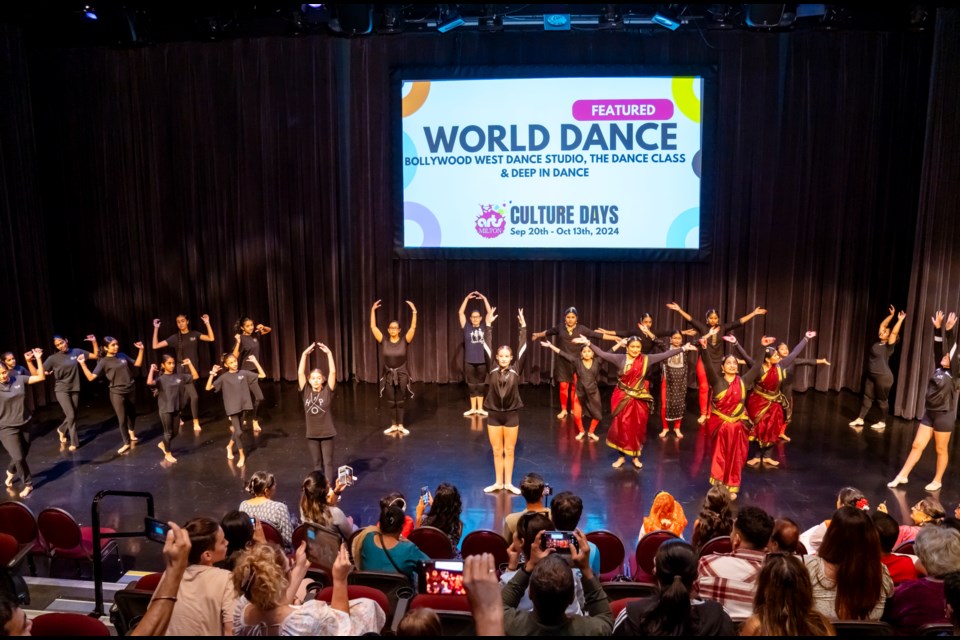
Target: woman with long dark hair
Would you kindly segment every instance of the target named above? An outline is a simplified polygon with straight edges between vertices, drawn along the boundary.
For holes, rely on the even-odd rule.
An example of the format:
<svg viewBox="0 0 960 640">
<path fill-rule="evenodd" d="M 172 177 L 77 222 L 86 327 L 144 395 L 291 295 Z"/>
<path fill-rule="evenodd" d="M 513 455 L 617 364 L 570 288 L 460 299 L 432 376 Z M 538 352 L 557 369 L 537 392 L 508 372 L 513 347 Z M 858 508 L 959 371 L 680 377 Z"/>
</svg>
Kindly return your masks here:
<svg viewBox="0 0 960 640">
<path fill-rule="evenodd" d="M 885 428 L 885 419 L 889 409 L 888 396 L 894 381 L 893 374 L 889 364 L 889 360 L 895 349 L 903 322 L 906 316 L 905 311 L 896 312 L 896 308 L 890 304 L 889 315 L 881 322 L 878 333 L 879 340 L 871 346 L 868 360 L 863 401 L 858 417 L 848 424 L 852 427 L 862 427 L 864 420 L 873 404 L 877 404 L 881 412 L 879 420 L 871 425 L 872 429 L 879 430 Z M 897 321 L 892 330 L 888 326 L 896 313 Z"/>
<path fill-rule="evenodd" d="M 733 529 L 734 520 L 731 495 L 723 485 L 717 484 L 711 486 L 706 495 L 697 518 L 694 522 L 691 544 L 698 550 L 707 542 L 714 538 L 722 536 L 729 536 Z"/>
<path fill-rule="evenodd" d="M 470 300 L 474 299 L 482 301 L 485 307 L 485 312 L 489 314 L 491 306 L 486 296 L 474 290 L 465 297 L 458 311 L 458 318 L 463 335 L 464 351 L 464 376 L 467 384 L 471 402 L 471 408 L 462 414 L 466 417 L 477 415 L 486 418 L 487 413 L 482 406 L 485 393 L 485 381 L 488 372 L 487 361 L 484 346 L 484 329 L 482 325 L 483 316 L 478 308 L 470 311 L 469 322 L 466 313 L 467 306 Z"/>
<path fill-rule="evenodd" d="M 854 487 L 848 486 L 842 488 L 838 493 L 835 510 L 845 506 L 851 507 L 866 511 L 870 509 L 869 502 L 862 491 Z M 831 521 L 827 519 L 800 534 L 799 540 L 810 554 L 816 553 L 823 540 Z"/>
<path fill-rule="evenodd" d="M 811 579 L 816 610 L 828 618 L 838 620 L 879 620 L 883 613 L 886 600 L 893 594 L 893 583 L 888 571 L 881 561 L 882 554 L 878 535 L 871 518 L 866 512 L 854 507 L 840 507 L 833 516 L 816 556 L 805 556 L 804 560 Z"/>
<path fill-rule="evenodd" d="M 54 390 L 57 401 L 64 413 L 64 419 L 57 429 L 61 444 L 69 442 L 69 451 L 75 451 L 79 445 L 77 427 L 80 385 L 80 371 L 78 367 L 78 357 L 82 355 L 89 360 L 96 360 L 99 356 L 99 347 L 95 336 L 91 334 L 86 336 L 85 340 L 91 342 L 91 351 L 70 348 L 67 339 L 55 334 L 53 341 L 56 351 L 44 361 L 42 366 L 46 375 L 52 375 L 55 381 Z"/>
<path fill-rule="evenodd" d="M 664 542 L 657 551 L 654 562 L 654 574 L 658 588 L 657 595 L 629 603 L 621 612 L 614 625 L 613 636 L 736 636 L 736 626 L 720 604 L 712 601 L 696 600 L 693 595 L 693 587 L 698 575 L 698 557 L 692 546 L 682 541 L 674 539 Z"/>
<path fill-rule="evenodd" d="M 393 320 L 387 326 L 387 340 L 377 326 L 376 312 L 381 306 L 381 299 L 373 303 L 370 312 L 370 330 L 380 346 L 380 355 L 383 371 L 380 381 L 380 396 L 385 395 L 391 415 L 391 426 L 384 430 L 385 435 L 409 435 L 409 430 L 403 425 L 406 399 L 413 396 L 410 386 L 410 378 L 407 368 L 407 355 L 408 345 L 414 340 L 417 324 L 417 309 L 413 302 L 407 300 L 406 303 L 411 310 L 411 319 L 407 332 L 401 337 L 399 321 Z"/>
<path fill-rule="evenodd" d="M 352 518 L 346 515 L 337 505 L 340 494 L 345 487 L 338 484 L 335 488 L 331 487 L 325 475 L 319 471 L 314 471 L 306 476 L 301 486 L 301 497 L 299 503 L 300 517 L 301 521 L 327 527 L 336 528 L 344 540 L 348 540 L 355 529 Z"/>
<path fill-rule="evenodd" d="M 18 495 L 23 499 L 33 491 L 32 476 L 26 458 L 30 450 L 29 425 L 32 418 L 32 413 L 26 399 L 28 385 L 45 381 L 45 373 L 42 366 L 38 366 L 35 376 L 13 376 L 7 367 L 3 366 L 0 370 L 0 442 L 10 455 L 11 461 L 6 473 L 5 486 L 11 488 L 18 475 L 24 486 Z M 37 363 L 41 363 L 42 351 L 38 348 L 24 354 L 28 362 L 35 359 Z"/>
<path fill-rule="evenodd" d="M 144 353 L 144 344 L 138 341 L 133 345 L 139 350 L 135 360 L 129 356 L 120 352 L 118 339 L 105 335 L 104 353 L 98 361 L 95 369 L 92 373 L 87 367 L 83 353 L 76 358 L 87 380 L 92 382 L 102 374 L 109 381 L 109 397 L 116 414 L 123 444 L 117 453 L 123 454 L 130 450 L 132 444 L 138 441 L 135 432 L 135 384 L 132 370 L 142 365 Z"/>
<path fill-rule="evenodd" d="M 237 444 L 239 456 L 236 467 L 241 468 L 245 465 L 245 455 L 242 438 L 244 417 L 247 412 L 253 409 L 255 402 L 261 401 L 263 397 L 259 386 L 256 382 L 257 376 L 265 378 L 265 374 L 254 356 L 248 357 L 258 370 L 258 374 L 239 369 L 237 358 L 232 354 L 224 354 L 222 358 L 223 366 L 215 365 L 211 371 L 205 387 L 206 391 L 214 391 L 222 394 L 224 408 L 231 425 L 231 438 L 226 448 L 228 461 L 234 459 L 233 444 Z"/>
<path fill-rule="evenodd" d="M 261 433 L 258 411 L 263 399 L 258 380 L 266 377 L 259 363 L 261 359 L 260 348 L 260 338 L 270 333 L 272 329 L 264 324 L 255 324 L 250 317 L 242 317 L 234 324 L 235 342 L 232 354 L 237 359 L 241 370 L 257 373 L 253 378 L 253 385 L 256 389 L 253 398 L 253 405 L 250 415 L 254 434 Z"/>
<path fill-rule="evenodd" d="M 462 509 L 462 501 L 458 490 L 454 485 L 447 483 L 440 483 L 437 487 L 429 505 L 430 511 L 424 516 L 423 512 L 425 507 L 422 495 L 417 507 L 417 526 L 430 526 L 438 529 L 447 534 L 454 548 L 458 547 L 463 531 L 463 523 L 461 519 Z"/>
<path fill-rule="evenodd" d="M 304 405 L 307 444 L 311 454 L 315 470 L 322 470 L 325 476 L 330 478 L 335 477 L 335 466 L 333 461 L 334 443 L 336 432 L 330 412 L 333 394 L 336 384 L 336 367 L 332 351 L 322 343 L 316 342 L 307 347 L 302 353 L 298 369 L 298 381 Z M 318 347 L 327 357 L 328 374 L 325 378 L 321 370 L 316 368 L 308 372 L 308 359 L 312 352 Z"/>
<path fill-rule="evenodd" d="M 180 413 L 183 406 L 187 387 L 192 388 L 194 380 L 199 379 L 199 375 L 190 359 L 183 360 L 181 364 L 188 369 L 189 374 L 177 373 L 177 362 L 172 355 L 167 354 L 162 357 L 160 369 L 155 363 L 151 365 L 146 384 L 156 388 L 157 393 L 159 413 L 164 434 L 162 441 L 158 444 L 167 462 L 176 463 L 177 459 L 172 455 L 171 446 L 172 439 L 178 434 L 181 422 Z"/>
<path fill-rule="evenodd" d="M 196 366 L 200 366 L 199 350 L 199 342 L 213 343 L 215 338 L 209 315 L 205 314 L 200 317 L 206 328 L 205 334 L 191 329 L 189 319 L 185 313 L 181 313 L 176 316 L 177 332 L 171 335 L 164 340 L 159 340 L 159 330 L 161 323 L 159 318 L 153 320 L 153 327 L 152 348 L 156 350 L 163 349 L 171 350 L 176 363 L 184 363 L 187 359 Z M 193 427 L 195 431 L 200 431 L 201 427 L 199 419 L 199 397 L 193 379 L 184 386 L 184 394 L 189 404 L 193 421 Z M 185 365 L 181 365 L 179 373 L 190 375 L 189 368 Z"/>
<path fill-rule="evenodd" d="M 768 554 L 758 577 L 754 603 L 754 614 L 744 622 L 740 632 L 740 636 L 789 636 L 793 637 L 816 636 L 835 636 L 836 632 L 828 618 L 814 608 L 812 585 L 808 571 L 798 557 L 790 553 L 776 552 Z"/>
</svg>

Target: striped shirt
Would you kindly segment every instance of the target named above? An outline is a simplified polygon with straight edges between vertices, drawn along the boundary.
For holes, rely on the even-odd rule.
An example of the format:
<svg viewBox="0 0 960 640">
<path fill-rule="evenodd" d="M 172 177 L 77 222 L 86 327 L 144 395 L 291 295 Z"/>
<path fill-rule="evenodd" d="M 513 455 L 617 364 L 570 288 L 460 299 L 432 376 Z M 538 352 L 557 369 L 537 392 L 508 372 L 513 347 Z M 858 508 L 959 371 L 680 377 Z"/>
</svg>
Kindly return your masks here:
<svg viewBox="0 0 960 640">
<path fill-rule="evenodd" d="M 758 576 L 765 560 L 766 552 L 761 550 L 738 549 L 729 554 L 710 554 L 700 559 L 696 586 L 701 599 L 719 602 L 733 619 L 744 619 L 753 614 L 753 604 Z"/>
</svg>

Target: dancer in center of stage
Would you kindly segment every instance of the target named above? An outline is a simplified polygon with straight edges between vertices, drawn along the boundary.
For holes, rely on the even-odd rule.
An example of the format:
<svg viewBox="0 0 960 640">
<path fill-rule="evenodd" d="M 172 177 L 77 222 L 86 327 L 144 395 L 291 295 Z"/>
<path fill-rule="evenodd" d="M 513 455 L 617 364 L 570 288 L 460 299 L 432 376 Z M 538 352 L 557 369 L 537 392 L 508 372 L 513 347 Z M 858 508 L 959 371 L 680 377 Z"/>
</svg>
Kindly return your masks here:
<svg viewBox="0 0 960 640">
<path fill-rule="evenodd" d="M 69 451 L 75 451 L 79 445 L 77 430 L 77 416 L 79 404 L 80 380 L 77 358 L 81 355 L 90 360 L 96 360 L 100 355 L 95 335 L 87 335 L 85 340 L 91 342 L 92 350 L 88 352 L 80 349 L 70 349 L 68 341 L 59 335 L 54 336 L 53 342 L 56 352 L 47 358 L 42 365 L 46 375 L 53 375 L 55 382 L 54 389 L 56 398 L 64 413 L 64 419 L 57 431 L 62 445 L 69 440 Z"/>
<path fill-rule="evenodd" d="M 466 315 L 466 309 L 470 299 L 481 300 L 485 307 L 486 313 L 490 314 L 491 306 L 486 296 L 474 290 L 466 296 L 458 311 L 458 317 L 463 334 L 464 348 L 464 375 L 468 387 L 471 403 L 471 408 L 462 414 L 466 417 L 477 415 L 485 418 L 487 414 L 482 407 L 484 396 L 484 382 L 488 373 L 486 356 L 484 348 L 484 329 L 481 325 L 482 316 L 479 310 L 475 309 L 471 311 L 468 324 Z"/>
<path fill-rule="evenodd" d="M 864 396 L 860 412 L 857 418 L 848 424 L 852 427 L 860 427 L 864 426 L 864 420 L 874 402 L 878 405 L 881 411 L 880 419 L 871 425 L 871 429 L 880 430 L 885 428 L 885 419 L 889 409 L 888 396 L 894 381 L 893 374 L 888 362 L 895 349 L 903 322 L 906 316 L 905 311 L 900 311 L 898 315 L 894 306 L 889 305 L 889 314 L 881 323 L 878 333 L 879 341 L 872 345 L 869 353 L 867 374 L 864 386 Z M 889 324 L 896 313 L 897 321 L 891 331 Z"/>
<path fill-rule="evenodd" d="M 504 489 L 516 495 L 520 495 L 520 490 L 512 484 L 515 446 L 518 438 L 519 420 L 519 411 L 523 406 L 519 391 L 520 375 L 527 351 L 526 334 L 526 323 L 522 308 L 518 310 L 519 335 L 515 360 L 513 350 L 507 345 L 499 346 L 494 357 L 492 350 L 492 325 L 496 318 L 494 306 L 486 315 L 485 350 L 489 359 L 495 360 L 487 378 L 487 391 L 483 406 L 488 413 L 488 434 L 493 453 L 496 482 L 483 490 L 488 493 Z"/>
<path fill-rule="evenodd" d="M 373 303 L 370 313 L 370 329 L 380 346 L 380 354 L 383 367 L 383 372 L 380 382 L 380 395 L 386 397 L 391 414 L 391 426 L 383 432 L 388 435 L 407 435 L 411 432 L 403 426 L 406 397 L 414 395 L 410 389 L 410 378 L 406 367 L 407 361 L 407 345 L 413 341 L 417 324 L 417 309 L 413 302 L 407 300 L 406 304 L 411 308 L 411 321 L 405 336 L 401 337 L 399 321 L 393 320 L 388 324 L 386 341 L 376 323 L 376 312 L 381 306 L 381 299 Z"/>
<path fill-rule="evenodd" d="M 588 336 L 602 339 L 604 334 L 578 323 L 578 313 L 575 307 L 570 307 L 564 313 L 564 322 L 544 331 L 537 332 L 531 335 L 532 341 L 539 341 L 545 337 L 556 336 L 558 346 L 561 350 L 574 358 L 578 357 L 583 348 L 578 344 L 573 344 L 575 339 L 582 336 Z M 573 361 L 558 357 L 555 361 L 555 379 L 559 384 L 559 391 L 561 410 L 557 415 L 557 420 L 564 420 L 568 414 L 568 401 L 572 404 L 571 409 L 578 410 L 578 399 L 575 392 L 576 382 Z"/>
<path fill-rule="evenodd" d="M 132 444 L 138 441 L 135 432 L 135 384 L 132 370 L 142 365 L 144 354 L 144 346 L 142 342 L 135 342 L 134 346 L 139 350 L 135 360 L 119 351 L 119 343 L 116 338 L 105 336 L 104 354 L 98 359 L 96 369 L 92 372 L 87 368 L 85 356 L 81 354 L 77 359 L 87 380 L 92 382 L 102 374 L 109 381 L 109 397 L 118 419 L 118 424 L 123 444 L 117 453 L 123 454 L 130 450 Z"/>
<path fill-rule="evenodd" d="M 336 478 L 333 457 L 336 432 L 330 411 L 334 391 L 336 384 L 336 367 L 332 352 L 324 343 L 316 342 L 306 348 L 301 355 L 298 371 L 298 384 L 303 397 L 307 443 L 311 454 L 315 471 L 322 471 L 326 478 Z M 309 356 L 317 348 L 327 355 L 328 373 L 326 379 L 319 368 L 308 371 Z"/>
<path fill-rule="evenodd" d="M 259 386 L 256 382 L 256 376 L 265 377 L 265 373 L 254 355 L 248 356 L 250 363 L 258 372 L 255 374 L 245 369 L 240 369 L 236 356 L 225 353 L 222 359 L 223 366 L 215 365 L 211 371 L 205 387 L 207 391 L 222 393 L 224 408 L 231 425 L 231 438 L 226 448 L 228 461 L 233 459 L 233 445 L 237 444 L 239 456 L 237 467 L 242 468 L 246 462 L 242 436 L 243 432 L 244 414 L 254 408 L 255 402 L 262 401 L 263 397 Z M 223 369 L 227 370 L 218 376 Z"/>
<path fill-rule="evenodd" d="M 957 320 L 956 314 L 951 312 L 942 331 L 944 313 L 938 310 L 932 320 L 935 329 L 940 335 L 934 335 L 934 353 L 940 364 L 928 381 L 925 399 L 925 410 L 909 454 L 901 470 L 887 486 L 892 488 L 908 482 L 909 475 L 933 436 L 937 455 L 935 477 L 924 489 L 930 492 L 941 490 L 943 477 L 949 461 L 949 441 L 957 418 L 958 400 L 960 393 L 960 351 L 956 344 L 956 337 L 953 331 Z"/>
<path fill-rule="evenodd" d="M 632 456 L 633 465 L 638 469 L 642 468 L 640 458 L 653 397 L 650 395 L 646 378 L 652 366 L 687 350 L 696 350 L 695 346 L 691 344 L 650 355 L 642 355 L 642 343 L 638 337 L 623 338 L 614 348 L 626 345 L 626 355 L 609 353 L 596 346 L 592 346 L 596 356 L 618 366 L 618 382 L 611 399 L 613 419 L 607 435 L 607 445 L 621 453 L 620 457 L 612 464 L 614 469 L 624 466 L 626 455 Z M 579 344 L 590 343 L 586 336 L 574 340 Z"/>
<path fill-rule="evenodd" d="M 175 362 L 183 363 L 188 359 L 195 367 L 200 365 L 198 342 L 214 342 L 215 338 L 209 315 L 205 314 L 200 317 L 206 328 L 206 334 L 190 329 L 189 320 L 185 313 L 176 315 L 177 332 L 163 340 L 159 340 L 159 330 L 161 323 L 159 319 L 153 319 L 153 331 L 152 348 L 156 350 L 167 348 L 174 350 Z M 199 395 L 191 378 L 184 386 L 184 392 L 190 407 L 194 431 L 200 431 L 201 427 L 199 419 Z M 180 373 L 187 374 L 188 380 L 190 372 L 187 366 L 181 364 Z"/>
<path fill-rule="evenodd" d="M 191 359 L 184 359 L 181 363 L 190 373 L 177 373 L 177 360 L 172 356 L 168 354 L 163 356 L 159 367 L 155 364 L 151 365 L 146 382 L 148 386 L 156 387 L 159 413 L 164 434 L 162 441 L 158 443 L 166 461 L 174 464 L 178 460 L 172 455 L 171 442 L 178 435 L 181 421 L 180 414 L 187 394 L 186 389 L 192 387 L 194 381 L 198 379 L 199 375 Z"/>
<path fill-rule="evenodd" d="M 261 427 L 259 420 L 259 407 L 264 398 L 259 385 L 259 379 L 266 377 L 260 364 L 260 338 L 270 333 L 272 329 L 264 324 L 255 324 L 250 317 L 242 317 L 235 325 L 235 343 L 233 354 L 240 364 L 242 370 L 253 372 L 259 374 L 252 378 L 256 391 L 253 396 L 252 419 L 252 426 L 254 434 L 260 433 Z"/>
<path fill-rule="evenodd" d="M 710 336 L 707 343 L 706 358 L 705 366 L 712 366 L 717 374 L 721 371 L 724 358 L 722 336 L 729 332 L 742 326 L 758 315 L 765 315 L 767 310 L 758 306 L 750 313 L 732 322 L 721 323 L 716 309 L 710 309 L 706 312 L 705 323 L 696 320 L 675 302 L 666 304 L 667 308 L 677 312 L 703 336 Z M 717 328 L 716 333 L 711 330 Z"/>
<path fill-rule="evenodd" d="M 601 363 L 597 362 L 591 344 L 583 344 L 579 358 L 575 358 L 566 353 L 549 341 L 542 341 L 541 346 L 552 350 L 562 358 L 569 361 L 574 365 L 576 374 L 576 394 L 580 401 L 573 406 L 573 414 L 578 433 L 575 440 L 582 441 L 586 436 L 595 441 L 600 439 L 594 432 L 602 418 L 602 407 L 598 381 L 601 367 Z M 590 421 L 589 430 L 585 431 L 583 423 L 584 416 Z"/>
<path fill-rule="evenodd" d="M 738 375 L 739 365 L 736 355 L 728 355 L 722 361 L 722 373 L 711 366 L 705 367 L 712 394 L 711 414 L 706 423 L 709 437 L 716 437 L 711 466 L 710 484 L 720 484 L 730 491 L 732 497 L 736 498 L 740 485 L 742 471 L 748 452 L 749 418 L 745 409 L 748 389 L 761 371 L 760 365 L 755 366 L 742 376 Z M 710 338 L 719 333 L 720 327 L 715 327 L 699 341 L 701 352 L 708 351 Z"/>
<path fill-rule="evenodd" d="M 707 421 L 709 388 L 704 368 L 697 350 L 677 354 L 669 358 L 661 364 L 662 370 L 661 397 L 661 415 L 663 427 L 659 437 L 666 438 L 672 425 L 677 440 L 684 437 L 680 428 L 681 422 L 686 412 L 686 396 L 690 369 L 696 370 L 699 391 L 700 425 Z M 683 347 L 685 333 L 675 329 L 670 335 L 670 344 L 673 349 Z"/>
<path fill-rule="evenodd" d="M 18 495 L 22 498 L 29 496 L 33 489 L 31 473 L 26 459 L 30 449 L 29 428 L 32 414 L 26 400 L 27 385 L 45 381 L 45 372 L 41 364 L 42 351 L 38 348 L 24 354 L 28 363 L 35 359 L 37 365 L 35 374 L 28 376 L 19 376 L 12 374 L 6 366 L 0 367 L 0 441 L 12 459 L 6 473 L 5 486 L 9 488 L 13 486 L 15 480 L 19 476 L 24 486 Z"/>
</svg>

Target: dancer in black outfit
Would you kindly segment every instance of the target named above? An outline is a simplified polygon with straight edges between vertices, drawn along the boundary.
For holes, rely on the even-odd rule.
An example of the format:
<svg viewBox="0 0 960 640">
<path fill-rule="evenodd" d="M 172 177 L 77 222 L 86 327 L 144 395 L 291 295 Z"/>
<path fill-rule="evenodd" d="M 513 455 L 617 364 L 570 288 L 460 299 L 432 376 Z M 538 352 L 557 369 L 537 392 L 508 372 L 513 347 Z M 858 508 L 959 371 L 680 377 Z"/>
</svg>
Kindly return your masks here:
<svg viewBox="0 0 960 640">
<path fill-rule="evenodd" d="M 176 362 L 184 363 L 188 359 L 195 366 L 200 366 L 199 351 L 199 342 L 214 342 L 215 338 L 209 317 L 206 313 L 200 317 L 206 328 L 206 334 L 190 329 L 189 320 L 185 314 L 180 314 L 175 317 L 178 331 L 164 340 L 159 340 L 159 330 L 161 323 L 159 319 L 153 319 L 154 329 L 153 333 L 152 348 L 156 350 L 163 349 L 170 349 Z M 199 419 L 199 397 L 194 383 L 191 379 L 184 388 L 185 397 L 189 403 L 194 431 L 200 431 L 201 427 Z M 190 374 L 189 368 L 181 364 L 180 373 Z"/>
<path fill-rule="evenodd" d="M 407 361 L 407 346 L 414 339 L 417 322 L 417 310 L 413 302 L 407 300 L 406 304 L 410 307 L 412 315 L 409 327 L 405 335 L 401 337 L 399 321 L 393 320 L 388 325 L 386 341 L 376 323 L 376 312 L 381 306 L 381 299 L 373 303 L 370 313 L 370 329 L 380 346 L 380 355 L 383 368 L 383 372 L 380 382 L 380 395 L 386 397 L 391 414 L 391 426 L 384 430 L 384 434 L 391 435 L 395 434 L 406 435 L 410 433 L 403 425 L 406 398 L 413 395 L 410 389 L 410 378 L 406 367 Z"/>
<path fill-rule="evenodd" d="M 471 311 L 468 324 L 466 313 L 466 307 L 471 299 L 482 300 L 487 314 L 492 309 L 487 298 L 481 293 L 475 291 L 468 294 L 464 299 L 458 311 L 458 317 L 463 334 L 464 346 L 464 375 L 468 387 L 471 403 L 471 408 L 462 414 L 466 417 L 477 415 L 485 418 L 488 414 L 483 409 L 482 404 L 485 393 L 484 384 L 488 372 L 486 356 L 484 348 L 484 329 L 481 322 L 483 317 L 478 309 Z"/>
<path fill-rule="evenodd" d="M 92 351 L 88 352 L 80 349 L 71 349 L 67 340 L 60 336 L 54 336 L 54 344 L 56 352 L 47 358 L 42 365 L 46 375 L 53 375 L 55 382 L 54 389 L 56 398 L 64 413 L 64 419 L 57 429 L 61 444 L 65 443 L 69 440 L 69 451 L 76 451 L 79 445 L 77 430 L 80 384 L 80 373 L 78 367 L 78 357 L 82 355 L 89 360 L 96 360 L 100 355 L 95 335 L 87 335 L 85 340 L 91 343 Z"/>
<path fill-rule="evenodd" d="M 711 366 L 717 374 L 721 371 L 724 357 L 724 343 L 722 339 L 723 335 L 742 326 L 758 315 L 765 315 L 767 310 L 758 306 L 750 313 L 732 322 L 721 323 L 716 309 L 709 309 L 706 313 L 706 322 L 696 320 L 675 302 L 666 304 L 667 308 L 677 312 L 703 336 L 710 334 L 707 344 L 705 366 Z M 711 333 L 715 326 L 719 331 Z"/>
<path fill-rule="evenodd" d="M 500 346 L 494 355 L 492 351 L 492 325 L 496 318 L 494 307 L 487 314 L 485 337 L 486 351 L 489 359 L 493 361 L 487 379 L 487 392 L 483 405 L 488 414 L 488 434 L 493 452 L 496 482 L 483 490 L 488 493 L 504 489 L 518 496 L 521 491 L 511 483 L 514 464 L 514 452 L 519 432 L 519 410 L 524 406 L 519 394 L 520 374 L 527 350 L 525 321 L 522 308 L 518 310 L 519 336 L 515 362 L 513 349 L 506 345 Z"/>
<path fill-rule="evenodd" d="M 144 353 L 144 344 L 138 341 L 133 345 L 139 350 L 136 360 L 119 351 L 119 342 L 113 337 L 105 336 L 105 351 L 93 372 L 87 368 L 85 355 L 78 356 L 77 360 L 87 380 L 92 382 L 103 374 L 109 383 L 109 397 L 116 414 L 123 444 L 117 454 L 123 454 L 130 450 L 132 444 L 138 441 L 135 432 L 135 384 L 132 370 L 142 365 Z"/>
<path fill-rule="evenodd" d="M 178 435 L 181 422 L 180 414 L 185 402 L 188 388 L 193 388 L 193 383 L 199 376 L 191 360 L 186 358 L 181 363 L 190 373 L 177 373 L 177 362 L 172 355 L 167 354 L 162 357 L 161 366 L 152 364 L 148 374 L 146 385 L 157 388 L 158 408 L 164 433 L 163 440 L 158 444 L 167 462 L 176 463 L 177 459 L 172 455 L 171 446 L 172 439 Z"/>
<path fill-rule="evenodd" d="M 573 413 L 578 432 L 576 440 L 581 441 L 587 436 L 592 442 L 600 439 L 595 433 L 596 429 L 602 419 L 602 405 L 598 383 L 602 362 L 596 359 L 592 345 L 583 345 L 579 358 L 574 358 L 549 341 L 543 340 L 541 346 L 553 350 L 557 355 L 573 364 L 575 368 L 577 382 L 576 393 L 580 402 L 574 405 Z M 584 428 L 583 421 L 584 417 L 590 421 L 588 430 Z"/>
<path fill-rule="evenodd" d="M 222 359 L 223 366 L 215 365 L 211 371 L 205 387 L 207 391 L 214 391 L 222 394 L 224 408 L 231 425 L 231 438 L 226 448 L 228 461 L 234 459 L 233 446 L 237 445 L 239 456 L 237 467 L 242 468 L 245 463 L 245 453 L 243 445 L 243 419 L 246 412 L 253 410 L 255 403 L 263 399 L 262 393 L 256 381 L 257 376 L 265 378 L 265 373 L 254 355 L 248 356 L 249 361 L 258 373 L 253 373 L 245 369 L 240 369 L 236 356 L 225 353 Z"/>
<path fill-rule="evenodd" d="M 254 434 L 259 434 L 261 430 L 258 413 L 260 405 L 263 399 L 263 395 L 259 385 L 259 379 L 266 377 L 259 362 L 261 358 L 260 349 L 260 338 L 270 333 L 273 329 L 263 324 L 254 324 L 253 320 L 248 317 L 242 317 L 235 325 L 235 345 L 232 353 L 238 361 L 241 369 L 259 374 L 253 377 L 253 383 L 256 388 L 252 410 L 252 425 Z"/>
<path fill-rule="evenodd" d="M 796 368 L 804 366 L 831 365 L 827 358 L 798 358 L 793 361 L 792 365 L 786 369 L 786 376 L 781 384 L 781 392 L 787 401 L 785 419 L 787 428 L 792 420 L 793 410 L 793 384 L 796 378 Z M 789 355 L 791 351 L 789 347 L 785 342 L 781 342 L 777 348 L 781 358 L 785 358 Z M 780 435 L 780 439 L 786 442 L 790 442 L 791 438 L 784 433 Z"/>
<path fill-rule="evenodd" d="M 18 495 L 22 498 L 29 496 L 33 489 L 31 473 L 26 459 L 30 449 L 29 428 L 32 414 L 26 401 L 27 386 L 46 380 L 43 366 L 36 367 L 36 374 L 27 377 L 13 375 L 6 366 L 0 368 L 0 441 L 11 457 L 11 462 L 7 469 L 5 486 L 11 488 L 19 475 L 24 485 Z M 35 359 L 39 366 L 43 352 L 38 348 L 24 354 L 28 363 Z"/>
<path fill-rule="evenodd" d="M 546 330 L 533 333 L 530 338 L 534 341 L 539 341 L 546 337 L 556 337 L 556 345 L 560 350 L 576 359 L 582 351 L 582 346 L 573 342 L 578 337 L 584 336 L 604 339 L 604 334 L 579 324 L 577 308 L 571 307 L 564 312 L 564 321 L 557 325 Z M 580 411 L 579 402 L 575 390 L 577 381 L 573 361 L 558 357 L 555 361 L 554 378 L 559 384 L 559 395 L 561 410 L 557 415 L 557 420 L 564 420 L 568 414 L 568 403 L 573 411 Z"/>
<path fill-rule="evenodd" d="M 332 352 L 324 343 L 316 342 L 307 347 L 302 353 L 298 369 L 298 381 L 304 404 L 307 442 L 316 471 L 322 471 L 327 478 L 336 478 L 335 467 L 333 460 L 335 429 L 330 412 L 333 394 L 336 384 L 336 367 Z M 318 368 L 308 372 L 308 358 L 318 347 L 327 356 L 328 366 L 328 374 L 325 380 L 322 371 Z"/>
<path fill-rule="evenodd" d="M 889 365 L 889 360 L 895 348 L 906 313 L 901 310 L 897 316 L 897 321 L 892 330 L 888 327 L 896 312 L 895 306 L 889 305 L 889 314 L 881 323 L 878 334 L 879 340 L 871 346 L 868 363 L 866 380 L 864 386 L 864 397 L 860 412 L 857 418 L 850 422 L 849 426 L 857 428 L 864 426 L 864 419 L 875 402 L 881 410 L 880 420 L 871 425 L 871 429 L 882 430 L 886 426 L 884 421 L 889 408 L 888 397 L 894 381 L 892 371 Z"/>
</svg>

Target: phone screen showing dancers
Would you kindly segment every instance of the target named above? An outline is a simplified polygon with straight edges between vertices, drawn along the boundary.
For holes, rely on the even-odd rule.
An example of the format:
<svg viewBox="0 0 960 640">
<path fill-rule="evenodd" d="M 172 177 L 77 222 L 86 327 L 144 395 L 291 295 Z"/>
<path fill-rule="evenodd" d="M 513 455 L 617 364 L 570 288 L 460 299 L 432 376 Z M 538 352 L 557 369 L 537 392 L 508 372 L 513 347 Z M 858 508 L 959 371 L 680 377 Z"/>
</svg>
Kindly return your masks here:
<svg viewBox="0 0 960 640">
<path fill-rule="evenodd" d="M 541 536 L 541 550 L 554 549 L 556 553 L 567 554 L 571 554 L 574 548 L 579 549 L 578 543 L 573 532 L 567 531 L 544 531 Z"/>
<path fill-rule="evenodd" d="M 420 496 L 422 501 L 424 505 L 429 505 L 432 501 L 432 496 L 428 486 L 422 486 L 420 492 Z"/>
<path fill-rule="evenodd" d="M 467 595 L 463 583 L 463 561 L 455 561 L 437 560 L 420 563 L 418 589 L 419 593 L 435 595 Z"/>
<path fill-rule="evenodd" d="M 338 483 L 345 486 L 353 486 L 355 479 L 352 467 L 345 465 L 343 465 L 338 468 Z"/>
<path fill-rule="evenodd" d="M 162 521 L 149 517 L 144 517 L 146 537 L 151 540 L 161 543 L 165 543 L 167 534 L 170 529 L 169 525 Z"/>
</svg>

